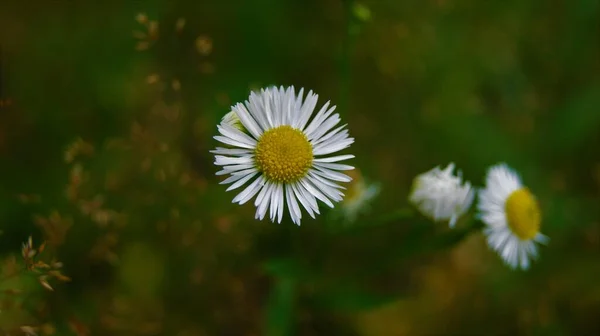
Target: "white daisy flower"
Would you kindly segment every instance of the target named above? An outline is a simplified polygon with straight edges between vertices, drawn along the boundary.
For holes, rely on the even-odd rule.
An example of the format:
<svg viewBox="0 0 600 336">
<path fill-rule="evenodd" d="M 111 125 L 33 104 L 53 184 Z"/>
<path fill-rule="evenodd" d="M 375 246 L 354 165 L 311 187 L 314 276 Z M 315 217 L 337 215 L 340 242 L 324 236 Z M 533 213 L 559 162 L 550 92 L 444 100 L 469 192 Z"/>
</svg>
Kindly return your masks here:
<svg viewBox="0 0 600 336">
<path fill-rule="evenodd" d="M 480 191 L 478 206 L 480 219 L 487 225 L 484 231 L 487 237 L 488 245 L 500 255 L 508 265 L 514 269 L 519 267 L 524 270 L 528 269 L 531 260 L 537 258 L 537 247 L 535 243 L 546 243 L 550 240 L 544 235 L 540 233 L 541 221 L 541 213 L 536 199 L 529 189 L 523 186 L 517 173 L 504 164 L 499 164 L 490 168 L 487 174 L 485 190 Z"/>
<path fill-rule="evenodd" d="M 314 218 L 319 212 L 317 199 L 333 208 L 333 202 L 342 201 L 344 194 L 339 190 L 344 188 L 337 182 L 348 182 L 352 179 L 339 171 L 353 170 L 353 166 L 337 163 L 355 157 L 351 155 L 330 155 L 348 147 L 355 141 L 349 137 L 344 125 L 335 127 L 341 120 L 339 114 L 334 113 L 335 107 L 328 102 L 312 117 L 319 96 L 310 91 L 303 100 L 303 88 L 296 95 L 293 87 L 283 88 L 271 87 L 263 90 L 258 94 L 252 92 L 245 104 L 239 103 L 231 108 L 235 115 L 227 115 L 218 127 L 219 134 L 215 139 L 230 146 L 226 148 L 218 147 L 211 152 L 215 154 L 215 164 L 224 168 L 216 175 L 230 175 L 222 184 L 234 183 L 226 190 L 234 190 L 249 182 L 249 185 L 233 199 L 234 203 L 244 204 L 255 196 L 256 218 L 262 220 L 268 209 L 271 221 L 280 223 L 283 217 L 285 202 L 293 222 L 300 225 L 302 215 L 299 204 Z M 241 129 L 234 126 L 238 119 L 241 124 Z"/>
<path fill-rule="evenodd" d="M 455 167 L 454 163 L 450 163 L 443 171 L 439 166 L 419 175 L 414 180 L 412 190 L 408 200 L 424 215 L 435 221 L 449 221 L 449 226 L 454 227 L 458 218 L 462 215 L 467 212 L 473 201 L 475 192 L 468 181 L 463 183 L 460 170 L 455 177 L 453 173 Z"/>
<path fill-rule="evenodd" d="M 373 183 L 367 183 L 358 169 L 348 172 L 348 174 L 352 179 L 352 180 L 348 187 L 345 198 L 341 203 L 340 213 L 345 217 L 348 222 L 354 222 L 359 213 L 364 210 L 367 210 L 370 205 L 369 202 L 379 194 L 380 190 L 379 184 Z"/>
</svg>

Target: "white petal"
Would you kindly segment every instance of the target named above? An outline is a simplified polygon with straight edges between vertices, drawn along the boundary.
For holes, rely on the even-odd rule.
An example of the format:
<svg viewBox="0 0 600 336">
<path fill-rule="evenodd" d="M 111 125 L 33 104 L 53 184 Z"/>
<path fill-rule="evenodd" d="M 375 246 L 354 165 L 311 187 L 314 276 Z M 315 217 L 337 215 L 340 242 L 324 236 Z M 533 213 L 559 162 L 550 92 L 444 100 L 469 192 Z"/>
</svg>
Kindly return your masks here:
<svg viewBox="0 0 600 336">
<path fill-rule="evenodd" d="M 232 183 L 241 179 L 250 174 L 256 174 L 258 171 L 254 168 L 250 168 L 252 169 L 248 169 L 233 173 L 231 176 L 224 180 L 219 183 L 220 184 L 227 184 Z"/>
<path fill-rule="evenodd" d="M 308 178 L 312 183 L 315 187 L 322 191 L 327 197 L 337 202 L 341 201 L 343 198 L 343 193 L 336 189 L 310 176 Z"/>
<path fill-rule="evenodd" d="M 214 139 L 218 141 L 232 146 L 250 149 L 254 149 L 256 147 L 254 146 L 237 141 L 234 140 L 228 137 L 222 136 L 214 136 Z"/>
<path fill-rule="evenodd" d="M 308 92 L 308 93 L 304 102 L 301 106 L 298 119 L 296 124 L 294 125 L 296 129 L 304 130 L 305 127 L 316 106 L 318 99 L 318 95 L 314 94 L 312 90 Z M 325 109 L 328 107 L 330 103 L 326 102 L 322 109 Z"/>
<path fill-rule="evenodd" d="M 308 203 L 316 214 L 319 214 L 319 208 L 315 197 L 305 188 L 300 184 L 298 182 L 296 185 L 297 189 L 304 197 L 304 198 Z"/>
<path fill-rule="evenodd" d="M 325 141 L 328 140 L 334 136 L 338 134 L 344 134 L 347 135 L 347 130 L 343 130 L 345 129 L 343 128 L 347 126 L 347 124 L 343 124 L 345 125 L 340 126 L 334 130 L 322 136 L 317 138 L 316 137 L 310 142 L 314 145 L 316 145 Z M 344 131 L 342 132 L 340 133 L 340 131 Z"/>
<path fill-rule="evenodd" d="M 238 164 L 240 165 L 236 165 L 224 166 L 222 170 L 217 172 L 216 174 L 217 176 L 222 175 L 229 174 L 234 172 L 243 170 L 251 168 L 253 168 L 256 166 L 253 164 Z"/>
<path fill-rule="evenodd" d="M 274 184 L 274 186 L 271 194 L 270 207 L 269 212 L 270 210 L 270 220 L 275 223 L 275 220 L 278 208 L 279 201 L 278 198 L 280 196 L 278 192 L 278 184 Z"/>
<path fill-rule="evenodd" d="M 276 190 L 278 198 L 278 210 L 277 214 L 278 220 L 277 218 L 278 223 L 281 223 L 283 217 L 284 207 L 284 191 L 282 183 L 277 185 L 277 190 Z"/>
<path fill-rule="evenodd" d="M 316 174 L 316 172 L 314 169 L 310 169 L 308 173 L 308 176 L 314 179 L 320 183 L 321 183 L 336 189 L 345 189 L 344 187 L 337 184 L 331 181 Z"/>
<path fill-rule="evenodd" d="M 348 176 L 344 174 L 324 168 L 316 166 L 315 167 L 315 172 L 320 175 L 328 179 L 341 182 L 349 182 L 353 179 Z"/>
<path fill-rule="evenodd" d="M 334 146 L 339 143 L 350 139 L 348 135 L 348 130 L 342 130 L 342 131 L 336 134 L 328 139 L 321 142 L 316 143 L 312 144 L 315 149 L 320 149 L 328 147 Z"/>
<path fill-rule="evenodd" d="M 228 191 L 236 189 L 244 184 L 258 173 L 258 171 L 255 172 L 250 174 L 249 174 L 244 177 L 240 179 L 236 182 L 227 188 L 226 191 Z"/>
<path fill-rule="evenodd" d="M 519 256 L 521 268 L 525 270 L 529 268 L 529 263 L 530 265 L 528 252 L 527 247 L 527 245 L 523 246 L 523 245 L 519 247 L 519 252 L 520 256 Z"/>
<path fill-rule="evenodd" d="M 264 113 L 264 106 L 263 102 L 262 97 L 252 92 L 249 97 L 249 101 L 246 101 L 246 105 L 249 111 L 251 111 L 253 116 L 257 122 L 260 127 L 262 131 L 267 131 L 270 127 Z M 264 90 L 262 90 L 260 95 L 264 94 Z"/>
<path fill-rule="evenodd" d="M 336 106 L 333 106 L 327 110 L 325 110 L 326 108 L 329 104 L 329 102 L 327 102 L 316 115 L 315 117 L 304 131 L 304 132 L 307 136 L 307 137 L 313 133 L 323 122 L 330 115 L 335 110 Z"/>
<path fill-rule="evenodd" d="M 323 202 L 331 208 L 335 207 L 334 206 L 332 202 L 316 188 L 313 186 L 309 179 L 303 179 L 299 181 L 305 189 L 317 198 Z"/>
<path fill-rule="evenodd" d="M 254 152 L 253 151 L 246 149 L 238 149 L 236 148 L 234 149 L 217 147 L 215 150 L 211 150 L 210 153 L 216 154 L 229 155 L 242 155 L 251 154 Z"/>
<path fill-rule="evenodd" d="M 273 125 L 274 127 L 278 127 L 282 125 L 282 116 L 284 111 L 281 107 L 281 101 L 283 97 L 282 96 L 284 93 L 279 90 L 275 89 L 272 96 L 272 99 L 269 100 L 270 106 L 270 110 L 272 111 Z"/>
<path fill-rule="evenodd" d="M 265 93 L 263 93 L 262 97 L 264 109 L 264 114 L 266 118 L 267 124 L 269 129 L 275 127 L 275 124 L 273 118 L 273 113 L 271 109 L 270 99 L 272 95 L 270 90 L 266 90 Z"/>
<path fill-rule="evenodd" d="M 229 165 L 233 165 L 250 164 L 254 162 L 254 160 L 253 156 L 235 157 L 230 157 L 218 155 L 216 155 L 215 158 L 215 165 L 225 166 Z"/>
<path fill-rule="evenodd" d="M 285 111 L 284 116 L 284 120 L 281 122 L 284 124 L 289 125 L 293 124 L 294 112 L 295 114 L 293 103 L 293 88 L 289 91 L 291 91 L 286 98 L 284 103 L 282 107 Z"/>
<path fill-rule="evenodd" d="M 320 144 L 314 147 L 313 154 L 316 155 L 324 155 L 332 153 L 339 151 L 348 147 L 354 142 L 354 138 L 350 138 L 343 140 L 330 145 L 328 145 Z"/>
<path fill-rule="evenodd" d="M 454 213 L 451 218 L 449 222 L 449 226 L 450 228 L 454 228 L 457 220 L 458 218 Z"/>
<path fill-rule="evenodd" d="M 232 107 L 232 110 L 236 113 L 242 124 L 254 137 L 255 139 L 259 138 L 263 131 L 263 130 L 251 114 L 246 108 L 243 104 L 239 103 Z"/>
<path fill-rule="evenodd" d="M 337 156 L 322 158 L 317 158 L 312 161 L 316 162 L 325 163 L 329 163 L 341 161 L 354 158 L 356 156 L 352 155 L 339 155 L 341 156 Z"/>
<path fill-rule="evenodd" d="M 352 166 L 342 164 L 328 163 L 315 162 L 315 166 L 333 170 L 343 171 L 352 170 L 355 168 Z"/>
<path fill-rule="evenodd" d="M 263 188 L 259 194 L 255 202 L 257 209 L 255 218 L 262 220 L 266 213 L 267 207 L 268 209 L 270 199 L 272 195 L 274 184 L 270 182 L 267 183 Z"/>
<path fill-rule="evenodd" d="M 330 130 L 341 121 L 341 120 L 338 113 L 334 114 L 326 120 L 310 134 L 306 134 L 309 139 L 309 140 L 318 139 L 324 135 L 324 134 Z"/>
<path fill-rule="evenodd" d="M 291 218 L 292 220 L 295 224 L 300 225 L 300 222 L 302 215 L 295 196 L 293 191 L 291 185 L 287 184 L 285 187 L 286 196 L 288 208 L 290 212 Z"/>
<path fill-rule="evenodd" d="M 238 129 L 226 123 L 221 123 L 223 124 L 218 125 L 218 130 L 223 136 L 228 137 L 233 140 L 255 147 L 256 145 L 256 140 L 252 138 Z"/>
<path fill-rule="evenodd" d="M 245 175 L 252 172 L 258 171 L 258 169 L 254 167 L 251 168 L 239 171 L 231 172 L 231 175 Z"/>
<path fill-rule="evenodd" d="M 250 200 L 251 198 L 259 192 L 264 185 L 264 177 L 260 176 L 255 180 L 240 193 L 234 198 L 232 202 L 235 203 L 243 204 Z"/>
<path fill-rule="evenodd" d="M 312 207 L 309 201 L 305 198 L 303 192 L 302 194 L 297 184 L 292 184 L 291 186 L 296 198 L 300 203 L 306 210 L 313 219 L 315 218 L 315 215 Z"/>
<path fill-rule="evenodd" d="M 538 233 L 534 238 L 535 241 L 541 244 L 547 245 L 549 243 L 550 239 L 549 237 L 540 233 Z"/>
</svg>

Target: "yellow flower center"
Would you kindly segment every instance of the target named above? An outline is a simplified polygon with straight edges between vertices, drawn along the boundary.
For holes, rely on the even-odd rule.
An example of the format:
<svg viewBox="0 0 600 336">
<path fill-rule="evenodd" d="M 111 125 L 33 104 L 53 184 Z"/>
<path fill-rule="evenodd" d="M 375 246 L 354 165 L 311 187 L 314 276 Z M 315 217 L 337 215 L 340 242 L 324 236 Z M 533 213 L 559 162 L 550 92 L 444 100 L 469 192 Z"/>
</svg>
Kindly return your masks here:
<svg viewBox="0 0 600 336">
<path fill-rule="evenodd" d="M 287 125 L 283 125 L 266 131 L 262 135 L 258 140 L 255 151 L 255 161 L 259 169 L 265 176 L 268 180 L 280 183 L 288 183 L 296 181 L 305 176 L 312 165 L 313 159 L 313 153 L 312 146 L 306 136 L 302 132 Z"/>
<path fill-rule="evenodd" d="M 507 218 L 508 224 L 513 233 L 522 240 L 528 240 L 534 238 L 540 230 L 541 222 L 541 213 L 537 202 L 535 198 L 527 188 L 523 188 L 513 192 L 508 198 L 505 205 L 505 210 Z"/>
</svg>

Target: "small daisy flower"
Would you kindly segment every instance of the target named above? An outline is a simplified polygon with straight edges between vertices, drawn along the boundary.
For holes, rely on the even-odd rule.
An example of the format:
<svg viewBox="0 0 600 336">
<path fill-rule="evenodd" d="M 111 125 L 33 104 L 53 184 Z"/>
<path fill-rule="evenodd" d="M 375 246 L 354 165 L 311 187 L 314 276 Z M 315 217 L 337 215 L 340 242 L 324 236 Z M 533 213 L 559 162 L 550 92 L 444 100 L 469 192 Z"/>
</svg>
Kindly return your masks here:
<svg viewBox="0 0 600 336">
<path fill-rule="evenodd" d="M 450 163 L 443 171 L 439 166 L 419 175 L 414 180 L 412 190 L 408 200 L 424 215 L 435 221 L 449 221 L 449 226 L 454 227 L 458 218 L 469 210 L 474 198 L 475 192 L 470 183 L 462 181 L 461 171 L 458 171 L 458 176 L 452 175 L 455 167 L 454 163 Z"/>
<path fill-rule="evenodd" d="M 345 198 L 341 203 L 340 213 L 345 217 L 348 222 L 353 222 L 361 211 L 368 209 L 370 201 L 376 197 L 380 193 L 380 188 L 379 184 L 373 183 L 367 183 L 358 169 L 348 172 L 348 174 L 353 180 L 349 183 Z"/>
<path fill-rule="evenodd" d="M 299 204 L 314 218 L 320 212 L 316 199 L 333 208 L 335 202 L 341 201 L 344 195 L 340 190 L 344 188 L 337 183 L 351 181 L 350 177 L 340 172 L 355 168 L 337 162 L 353 158 L 353 155 L 331 155 L 350 146 L 355 140 L 349 137 L 344 125 L 335 127 L 341 122 L 339 114 L 334 113 L 335 107 L 328 102 L 312 117 L 319 97 L 311 91 L 303 98 L 303 88 L 296 94 L 293 87 L 283 88 L 270 87 L 257 93 L 252 92 L 245 104 L 239 103 L 232 107 L 232 112 L 225 116 L 218 127 L 220 135 L 214 138 L 229 147 L 218 147 L 211 152 L 215 154 L 215 165 L 223 167 L 216 175 L 230 175 L 221 184 L 232 184 L 227 191 L 236 189 L 249 183 L 232 201 L 243 205 L 255 196 L 256 218 L 262 220 L 269 209 L 270 221 L 281 223 L 283 216 L 285 202 L 293 223 L 300 225 L 302 214 Z"/>
<path fill-rule="evenodd" d="M 221 121 L 222 123 L 226 123 L 234 127 L 243 132 L 245 132 L 245 129 L 239 118 L 235 112 L 231 111 L 225 115 L 222 119 Z"/>
<path fill-rule="evenodd" d="M 508 265 L 514 269 L 519 267 L 524 270 L 528 269 L 531 260 L 537 258 L 537 247 L 535 243 L 546 243 L 550 240 L 544 235 L 540 233 L 541 221 L 541 213 L 536 199 L 529 189 L 523 186 L 517 173 L 504 164 L 499 164 L 490 168 L 487 174 L 485 190 L 480 191 L 478 204 L 479 216 L 486 225 L 484 232 L 487 237 L 488 245 L 500 255 Z"/>
</svg>

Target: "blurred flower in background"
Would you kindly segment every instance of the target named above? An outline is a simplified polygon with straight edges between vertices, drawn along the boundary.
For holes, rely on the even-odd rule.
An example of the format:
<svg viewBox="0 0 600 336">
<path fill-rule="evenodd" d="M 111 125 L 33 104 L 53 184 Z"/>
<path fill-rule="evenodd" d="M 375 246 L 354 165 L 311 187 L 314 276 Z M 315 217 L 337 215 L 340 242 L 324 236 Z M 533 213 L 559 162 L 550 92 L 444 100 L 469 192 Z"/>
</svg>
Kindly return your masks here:
<svg viewBox="0 0 600 336">
<path fill-rule="evenodd" d="M 418 208 L 421 213 L 435 221 L 449 221 L 450 227 L 454 227 L 458 218 L 469 210 L 474 198 L 475 192 L 468 181 L 463 182 L 460 170 L 456 175 L 452 174 L 455 168 L 455 163 L 451 163 L 443 170 L 438 166 L 429 171 L 419 175 L 414 179 L 412 191 L 409 197 L 409 201 Z"/>
<path fill-rule="evenodd" d="M 222 184 L 234 183 L 226 190 L 233 190 L 240 187 L 258 175 L 256 179 L 233 199 L 234 203 L 244 204 L 256 195 L 256 218 L 262 220 L 269 208 L 271 221 L 281 223 L 283 216 L 285 198 L 292 221 L 299 225 L 302 216 L 298 200 L 313 219 L 319 212 L 316 198 L 333 208 L 333 202 L 340 202 L 344 197 L 337 182 L 348 182 L 352 179 L 338 171 L 353 170 L 353 166 L 335 163 L 355 157 L 351 155 L 326 156 L 346 148 L 354 142 L 343 125 L 333 129 L 341 120 L 338 113 L 334 114 L 335 106 L 329 108 L 329 101 L 324 105 L 309 124 L 319 96 L 309 91 L 303 102 L 303 89 L 296 95 L 293 87 L 283 88 L 273 87 L 261 90 L 260 94 L 252 93 L 245 105 L 240 103 L 233 107 L 235 115 L 227 114 L 218 127 L 220 135 L 214 139 L 232 147 L 213 150 L 216 165 L 224 167 L 216 175 L 230 175 Z M 233 126 L 237 116 L 245 130 Z"/>
<path fill-rule="evenodd" d="M 527 188 L 523 186 L 519 175 L 505 164 L 498 164 L 489 169 L 486 179 L 486 188 L 479 193 L 479 202 L 478 207 L 481 219 L 486 225 L 485 232 L 489 246 L 499 254 L 509 266 L 525 270 L 529 268 L 530 260 L 537 258 L 537 249 L 535 243 L 548 243 L 548 237 L 540 233 L 541 219 L 541 213 L 536 198 Z"/>
<path fill-rule="evenodd" d="M 381 188 L 379 183 L 368 182 L 358 168 L 347 173 L 352 179 L 347 188 L 344 199 L 341 203 L 337 213 L 338 216 L 344 217 L 345 220 L 350 223 L 354 222 L 360 214 L 364 212 L 370 208 L 370 203 L 380 192 Z"/>
</svg>

